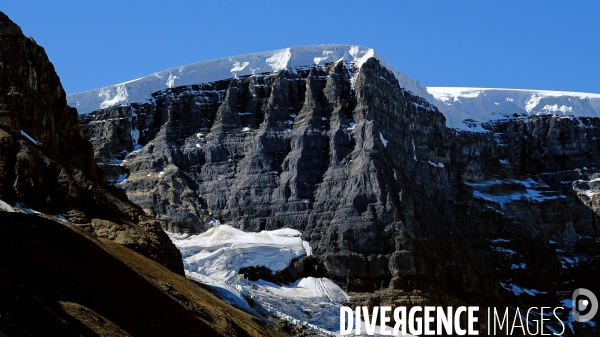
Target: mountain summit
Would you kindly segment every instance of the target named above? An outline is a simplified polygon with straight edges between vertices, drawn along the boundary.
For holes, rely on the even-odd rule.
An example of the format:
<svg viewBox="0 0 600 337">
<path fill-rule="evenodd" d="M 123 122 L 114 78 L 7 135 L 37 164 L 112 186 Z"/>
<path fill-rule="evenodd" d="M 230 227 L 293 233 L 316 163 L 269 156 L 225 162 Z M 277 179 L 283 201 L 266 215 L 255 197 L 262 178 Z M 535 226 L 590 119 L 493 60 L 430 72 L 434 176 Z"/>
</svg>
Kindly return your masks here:
<svg viewBox="0 0 600 337">
<path fill-rule="evenodd" d="M 357 46 L 332 44 L 300 47 L 293 47 L 272 51 L 248 54 L 201 62 L 161 71 L 145 77 L 98 89 L 68 95 L 68 104 L 77 108 L 80 114 L 86 114 L 95 110 L 123 104 L 152 101 L 152 93 L 169 88 L 217 81 L 239 76 L 258 75 L 289 69 L 304 68 L 342 61 L 358 69 L 369 58 L 376 58 L 381 65 L 393 73 L 401 87 L 427 100 L 438 108 L 445 115 L 448 127 L 467 131 L 478 132 L 484 131 L 479 124 L 495 120 L 511 117 L 515 114 L 526 116 L 540 114 L 587 117 L 600 117 L 600 94 L 541 90 L 484 88 L 444 87 L 425 87 L 420 83 L 397 70 L 372 48 Z"/>
<path fill-rule="evenodd" d="M 293 47 L 272 51 L 248 54 L 201 62 L 161 71 L 145 77 L 122 83 L 94 90 L 68 95 L 68 102 L 70 106 L 77 108 L 80 114 L 85 114 L 103 108 L 124 104 L 145 102 L 152 99 L 152 93 L 165 89 L 201 83 L 208 83 L 226 79 L 250 75 L 266 74 L 287 69 L 297 69 L 343 61 L 347 64 L 359 68 L 368 58 L 376 58 L 384 66 L 394 74 L 403 87 L 421 96 L 428 96 L 426 89 L 418 82 L 394 69 L 387 61 L 373 49 L 359 46 L 339 45 L 320 45 L 301 47 Z"/>
</svg>

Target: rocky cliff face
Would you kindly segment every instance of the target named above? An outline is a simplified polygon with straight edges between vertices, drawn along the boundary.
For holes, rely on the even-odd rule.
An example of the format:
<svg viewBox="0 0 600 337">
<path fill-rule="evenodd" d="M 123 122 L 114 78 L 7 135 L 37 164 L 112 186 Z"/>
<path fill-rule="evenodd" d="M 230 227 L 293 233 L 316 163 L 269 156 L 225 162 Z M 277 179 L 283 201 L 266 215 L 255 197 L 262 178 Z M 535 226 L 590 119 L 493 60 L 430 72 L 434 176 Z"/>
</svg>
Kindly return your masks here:
<svg viewBox="0 0 600 337">
<path fill-rule="evenodd" d="M 251 232 L 288 226 L 303 231 L 303 238 L 309 241 L 315 256 L 295 262 L 296 274 L 326 276 L 352 291 L 423 289 L 439 300 L 446 296 L 489 305 L 527 303 L 533 298 L 556 304 L 576 287 L 598 288 L 584 277 L 598 268 L 599 245 L 597 176 L 600 166 L 599 119 L 546 116 L 500 120 L 482 126 L 490 132 L 468 132 L 447 128 L 444 115 L 425 100 L 400 87 L 394 75 L 372 57 L 359 67 L 340 61 L 317 67 L 298 68 L 195 85 L 176 87 L 154 92 L 152 100 L 107 108 L 80 116 L 83 136 L 93 143 L 98 163 L 109 171 L 109 178 L 149 215 L 158 219 L 167 231 L 198 233 L 212 226 L 217 220 Z"/>
<path fill-rule="evenodd" d="M 94 162 L 94 150 L 90 143 L 82 138 L 76 110 L 67 106 L 65 93 L 55 72 L 42 47 L 38 46 L 32 38 L 26 38 L 19 27 L 0 11 L 0 198 L 7 203 L 26 209 L 63 217 L 73 223 L 81 224 L 98 236 L 108 238 L 133 249 L 180 273 L 183 272 L 179 253 L 155 220 L 147 217 L 138 206 L 132 204 L 121 190 L 105 183 L 104 174 Z"/>
</svg>

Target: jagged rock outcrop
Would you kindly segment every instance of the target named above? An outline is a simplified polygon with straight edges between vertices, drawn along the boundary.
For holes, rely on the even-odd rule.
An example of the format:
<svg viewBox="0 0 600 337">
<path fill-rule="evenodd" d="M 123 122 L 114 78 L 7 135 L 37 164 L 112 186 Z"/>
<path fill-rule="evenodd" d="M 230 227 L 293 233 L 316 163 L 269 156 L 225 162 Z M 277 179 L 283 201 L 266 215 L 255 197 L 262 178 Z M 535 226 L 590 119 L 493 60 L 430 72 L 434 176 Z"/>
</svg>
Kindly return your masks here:
<svg viewBox="0 0 600 337">
<path fill-rule="evenodd" d="M 491 132 L 468 132 L 447 128 L 444 115 L 425 100 L 400 87 L 395 76 L 372 57 L 359 67 L 340 61 L 321 66 L 286 70 L 208 83 L 170 88 L 153 93 L 153 100 L 97 110 L 81 117 L 82 134 L 93 142 L 99 162 L 114 166 L 111 181 L 126 172 L 128 178 L 117 184 L 133 200 L 171 232 L 202 232 L 217 220 L 248 231 L 289 227 L 299 229 L 310 243 L 314 256 L 296 261 L 292 270 L 273 276 L 278 282 L 295 275 L 327 276 L 351 291 L 371 291 L 388 288 L 406 291 L 421 289 L 438 298 L 449 296 L 474 303 L 500 305 L 527 303 L 533 298 L 514 293 L 514 289 L 538 289 L 537 298 L 557 304 L 567 291 L 583 285 L 596 289 L 584 276 L 583 270 L 597 270 L 599 247 L 596 173 L 600 170 L 597 118 L 563 118 L 554 116 L 516 117 L 483 125 Z M 267 273 L 259 268 L 248 270 L 255 278 Z"/>
<path fill-rule="evenodd" d="M 157 221 L 146 216 L 139 207 L 129 201 L 123 191 L 105 183 L 104 173 L 95 165 L 92 145 L 81 136 L 77 111 L 66 104 L 66 96 L 59 79 L 43 48 L 37 45 L 32 38 L 26 38 L 19 27 L 0 11 L 0 198 L 8 203 L 52 215 L 62 215 L 71 222 L 81 224 L 100 237 L 109 238 L 137 251 L 161 263 L 175 272 L 183 273 L 180 253 L 161 229 Z"/>
</svg>

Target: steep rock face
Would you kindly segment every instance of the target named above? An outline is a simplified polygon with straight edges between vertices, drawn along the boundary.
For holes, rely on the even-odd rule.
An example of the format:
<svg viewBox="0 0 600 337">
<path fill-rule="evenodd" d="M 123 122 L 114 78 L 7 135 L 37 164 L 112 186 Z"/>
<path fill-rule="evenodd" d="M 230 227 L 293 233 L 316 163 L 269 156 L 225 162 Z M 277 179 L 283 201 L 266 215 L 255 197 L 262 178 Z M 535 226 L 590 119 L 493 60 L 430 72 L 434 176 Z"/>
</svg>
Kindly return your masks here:
<svg viewBox="0 0 600 337">
<path fill-rule="evenodd" d="M 83 141 L 80 135 L 76 111 L 66 105 L 66 96 L 52 65 L 48 59 L 43 48 L 37 45 L 33 39 L 25 37 L 18 26 L 2 13 L 0 17 L 0 32 L 2 39 L 2 65 L 0 69 L 0 85 L 1 91 L 0 122 L 3 129 L 8 133 L 18 135 L 22 130 L 44 145 L 44 149 L 65 163 L 83 171 L 95 177 L 99 175 L 95 166 L 92 161 L 93 151 L 88 142 Z"/>
<path fill-rule="evenodd" d="M 87 224 L 89 231 L 95 231 L 98 236 L 111 238 L 163 264 L 173 270 L 182 273 L 182 266 L 179 253 L 162 230 L 156 221 L 145 216 L 139 207 L 131 203 L 122 191 L 105 183 L 104 174 L 94 162 L 93 146 L 81 136 L 77 111 L 66 104 L 66 96 L 59 79 L 43 48 L 37 45 L 33 39 L 25 37 L 18 26 L 0 12 L 0 198 L 10 204 L 15 204 L 44 213 L 54 215 L 61 214 L 72 223 Z"/>
<path fill-rule="evenodd" d="M 499 276 L 504 285 L 517 284 L 530 289 L 546 289 L 549 293 L 566 292 L 587 283 L 583 270 L 598 268 L 599 233 L 596 177 L 600 166 L 598 159 L 600 144 L 597 140 L 600 120 L 595 118 L 540 115 L 527 118 L 517 118 L 487 123 L 482 126 L 491 132 L 483 133 L 455 132 L 449 141 L 453 150 L 452 163 L 471 192 L 473 199 L 468 202 L 484 212 L 482 220 L 497 227 L 497 238 L 490 241 L 492 247 L 501 257 L 504 274 Z"/>
<path fill-rule="evenodd" d="M 509 296 L 512 285 L 544 290 L 553 302 L 585 281 L 580 272 L 598 261 L 598 232 L 594 174 L 598 164 L 597 118 L 572 119 L 546 116 L 502 120 L 484 125 L 490 132 L 462 132 L 446 127 L 444 116 L 426 101 L 401 88 L 393 74 L 372 57 L 359 67 L 339 61 L 324 66 L 293 69 L 202 84 L 165 89 L 154 93 L 151 101 L 102 109 L 80 117 L 83 134 L 93 142 L 99 162 L 114 166 L 113 181 L 126 171 L 127 179 L 117 184 L 134 201 L 171 231 L 200 232 L 218 221 L 251 231 L 289 227 L 300 229 L 316 256 L 294 262 L 301 275 L 326 276 L 354 291 L 370 291 L 383 288 L 425 289 L 441 297 L 447 294 L 480 303 L 507 304 L 522 301 L 524 297 Z M 569 264 L 577 254 L 579 263 Z"/>
<path fill-rule="evenodd" d="M 365 290 L 388 286 L 393 278 L 396 286 L 412 287 L 411 280 L 428 274 L 423 254 L 415 251 L 424 245 L 427 235 L 443 237 L 448 231 L 444 224 L 454 220 L 427 209 L 453 214 L 452 207 L 464 186 L 456 181 L 458 174 L 440 164 L 450 162 L 451 153 L 444 137 L 448 132 L 444 124 L 444 117 L 425 101 L 400 88 L 393 74 L 381 67 L 376 59 L 370 59 L 359 69 L 349 70 L 343 62 L 317 67 L 169 89 L 154 94 L 154 102 L 109 108 L 81 116 L 83 134 L 95 144 L 99 160 L 108 163 L 123 159 L 117 155 L 134 149 L 127 135 L 139 133 L 138 143 L 144 147 L 128 154 L 117 166 L 127 169 L 130 174 L 120 185 L 131 199 L 161 221 L 167 230 L 199 232 L 210 226 L 212 218 L 247 230 L 256 231 L 287 226 L 302 230 L 328 271 L 328 276 L 347 285 L 351 289 Z M 122 138 L 102 141 L 117 128 L 123 128 Z M 103 149 L 116 143 L 121 144 L 107 153 Z"/>
</svg>

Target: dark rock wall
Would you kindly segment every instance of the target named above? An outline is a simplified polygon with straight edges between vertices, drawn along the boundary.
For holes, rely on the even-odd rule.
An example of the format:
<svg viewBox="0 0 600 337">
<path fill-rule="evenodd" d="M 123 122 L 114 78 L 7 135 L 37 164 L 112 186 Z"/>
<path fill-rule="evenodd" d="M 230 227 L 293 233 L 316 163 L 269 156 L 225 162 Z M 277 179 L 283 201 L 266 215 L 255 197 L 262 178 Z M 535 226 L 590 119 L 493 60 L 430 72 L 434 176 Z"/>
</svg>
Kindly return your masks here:
<svg viewBox="0 0 600 337">
<path fill-rule="evenodd" d="M 577 267 L 564 264 L 564 254 L 579 254 L 590 266 L 598 252 L 598 218 L 595 204 L 573 185 L 578 180 L 592 180 L 598 163 L 597 119 L 574 119 L 544 116 L 513 118 L 485 125 L 492 133 L 466 133 L 446 128 L 444 116 L 424 100 L 400 88 L 394 76 L 372 58 L 359 69 L 341 62 L 318 68 L 298 69 L 157 91 L 152 101 L 104 109 L 80 117 L 83 134 L 94 144 L 98 161 L 120 174 L 127 173 L 127 180 L 118 184 L 136 204 L 161 221 L 163 228 L 178 232 L 202 232 L 217 220 L 250 231 L 287 227 L 298 228 L 310 243 L 316 257 L 295 262 L 302 275 L 323 274 L 351 290 L 368 291 L 389 287 L 408 290 L 418 288 L 481 302 L 507 300 L 511 295 L 499 282 L 546 289 L 556 299 L 561 279 L 578 279 Z M 505 196 L 512 193 L 543 195 L 537 199 L 518 198 L 502 203 L 486 200 L 490 196 Z M 141 149 L 134 151 L 131 135 L 138 132 Z M 480 186 L 471 185 L 492 180 L 499 182 Z M 522 263 L 531 267 L 512 269 Z M 535 186 L 526 187 L 530 178 Z"/>
<path fill-rule="evenodd" d="M 93 149 L 90 144 L 82 139 L 76 111 L 66 105 L 66 95 L 52 64 L 48 59 L 43 48 L 36 44 L 32 37 L 26 38 L 19 27 L 1 12 L 0 17 L 0 29 L 2 48 L 0 72 L 0 125 L 5 131 L 17 134 L 22 130 L 39 142 L 43 144 L 44 149 L 58 158 L 63 162 L 85 171 L 93 176 L 97 176 L 96 166 L 92 163 Z"/>
<path fill-rule="evenodd" d="M 161 263 L 175 271 L 183 274 L 183 268 L 179 253 L 156 221 L 147 217 L 139 207 L 129 201 L 123 191 L 105 183 L 104 174 L 95 163 L 93 145 L 82 137 L 76 110 L 67 106 L 65 93 L 58 77 L 43 48 L 37 45 L 32 37 L 26 38 L 19 27 L 0 11 L 0 199 L 13 205 L 17 203 L 34 210 L 51 215 L 62 214 L 72 223 L 90 224 L 89 228 L 100 236 L 113 239 Z M 35 143 L 20 134 L 22 130 L 33 139 Z M 100 227 L 95 225 L 100 218 L 104 222 Z M 101 226 L 103 235 L 98 234 Z"/>
</svg>

